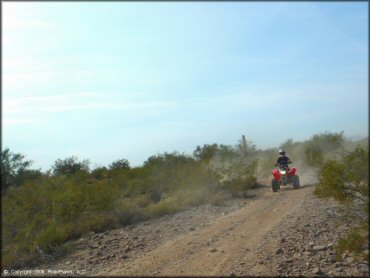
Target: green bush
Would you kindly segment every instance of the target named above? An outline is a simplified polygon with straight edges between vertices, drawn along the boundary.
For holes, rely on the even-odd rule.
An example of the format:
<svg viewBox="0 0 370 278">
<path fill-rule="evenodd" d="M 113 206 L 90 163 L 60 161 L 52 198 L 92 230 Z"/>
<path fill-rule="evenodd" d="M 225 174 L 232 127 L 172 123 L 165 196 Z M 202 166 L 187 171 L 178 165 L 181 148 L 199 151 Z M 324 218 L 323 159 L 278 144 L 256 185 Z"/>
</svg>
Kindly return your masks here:
<svg viewBox="0 0 370 278">
<path fill-rule="evenodd" d="M 5 149 L 1 151 L 1 184 L 2 194 L 5 194 L 7 189 L 11 186 L 19 186 L 23 184 L 25 180 L 36 179 L 41 176 L 41 172 L 37 170 L 30 170 L 28 169 L 33 162 L 29 160 L 25 160 L 25 155 L 19 153 L 15 153 L 11 152 L 9 148 L 5 148 Z"/>
<path fill-rule="evenodd" d="M 56 176 L 63 175 L 70 176 L 76 173 L 81 172 L 89 172 L 89 167 L 90 161 L 88 160 L 79 161 L 77 157 L 76 156 L 72 156 L 70 157 L 63 159 L 65 160 L 58 159 L 55 161 L 53 166 L 52 167 L 53 174 Z"/>
<path fill-rule="evenodd" d="M 333 159 L 338 157 L 337 154 L 338 150 L 342 147 L 344 142 L 343 131 L 338 133 L 333 133 L 327 131 L 327 132 L 314 135 L 308 140 L 304 142 L 305 148 L 305 162 L 307 166 L 314 167 L 321 167 L 325 159 Z"/>
<path fill-rule="evenodd" d="M 368 202 L 368 195 L 369 191 L 368 186 L 368 153 L 369 152 L 358 146 L 354 151 L 349 153 L 340 160 L 329 160 L 324 162 L 320 170 L 319 182 L 315 189 L 315 194 L 320 197 L 333 197 L 339 201 L 345 203 L 351 202 L 355 200 L 362 202 L 365 206 Z"/>
<path fill-rule="evenodd" d="M 344 252 L 349 252 L 354 254 L 355 258 L 361 260 L 368 260 L 368 252 L 367 254 L 368 248 L 368 224 L 366 220 L 361 226 L 354 228 L 344 237 L 340 239 L 336 245 L 336 251 L 340 258 Z"/>
<path fill-rule="evenodd" d="M 124 169 L 129 169 L 131 168 L 128 160 L 126 159 L 120 159 L 118 160 L 117 160 L 113 162 L 109 165 L 109 169 L 111 170 Z"/>
<path fill-rule="evenodd" d="M 254 188 L 257 186 L 256 174 L 258 162 L 257 160 L 249 163 L 243 160 L 241 160 L 235 163 L 224 172 L 225 178 L 222 180 L 220 188 L 232 193 L 241 193 L 249 189 Z"/>
<path fill-rule="evenodd" d="M 109 177 L 109 172 L 107 168 L 103 166 L 104 167 L 98 167 L 91 171 L 91 174 L 93 178 L 101 180 L 99 179 L 105 179 Z"/>
<path fill-rule="evenodd" d="M 166 199 L 154 204 L 152 204 L 145 208 L 145 211 L 148 215 L 156 217 L 175 213 L 181 210 L 181 208 L 174 197 L 170 197 Z"/>
<path fill-rule="evenodd" d="M 13 251 L 7 247 L 11 246 L 17 250 L 27 250 L 18 253 L 17 260 L 25 262 L 38 255 L 38 250 L 48 253 L 69 239 L 77 237 L 89 230 L 103 230 L 112 226 L 115 221 L 113 217 L 109 218 L 109 214 L 103 214 L 112 210 L 114 201 L 120 197 L 118 188 L 103 182 L 98 182 L 90 184 L 79 182 L 86 181 L 86 177 L 82 175 L 73 178 L 59 177 L 45 178 L 41 180 L 28 182 L 22 186 L 9 191 L 7 195 L 2 198 L 2 232 L 3 254 L 7 256 L 7 262 L 14 256 L 8 253 Z M 16 264 L 16 260 L 11 263 Z"/>
</svg>

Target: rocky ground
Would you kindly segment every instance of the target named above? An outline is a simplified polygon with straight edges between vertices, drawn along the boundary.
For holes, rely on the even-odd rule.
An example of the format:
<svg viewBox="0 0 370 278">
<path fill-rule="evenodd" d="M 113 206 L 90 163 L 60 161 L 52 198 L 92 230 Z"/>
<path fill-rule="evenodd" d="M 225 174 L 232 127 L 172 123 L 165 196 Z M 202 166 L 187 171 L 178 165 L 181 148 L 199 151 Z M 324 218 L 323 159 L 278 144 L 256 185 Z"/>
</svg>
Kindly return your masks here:
<svg viewBox="0 0 370 278">
<path fill-rule="evenodd" d="M 273 264 L 279 276 L 342 276 L 347 277 L 352 276 L 369 277 L 369 265 L 368 261 L 355 261 L 353 254 L 345 252 L 340 259 L 335 251 L 335 245 L 339 238 L 343 237 L 350 229 L 358 217 L 364 217 L 360 210 L 349 210 L 345 209 L 332 199 L 318 199 L 311 193 L 306 196 L 305 200 L 301 203 L 301 208 L 284 219 L 268 234 L 263 237 L 263 242 L 257 254 L 259 264 Z M 266 250 L 265 246 L 271 244 L 274 240 L 275 246 L 275 254 L 267 254 L 263 251 Z"/>
</svg>

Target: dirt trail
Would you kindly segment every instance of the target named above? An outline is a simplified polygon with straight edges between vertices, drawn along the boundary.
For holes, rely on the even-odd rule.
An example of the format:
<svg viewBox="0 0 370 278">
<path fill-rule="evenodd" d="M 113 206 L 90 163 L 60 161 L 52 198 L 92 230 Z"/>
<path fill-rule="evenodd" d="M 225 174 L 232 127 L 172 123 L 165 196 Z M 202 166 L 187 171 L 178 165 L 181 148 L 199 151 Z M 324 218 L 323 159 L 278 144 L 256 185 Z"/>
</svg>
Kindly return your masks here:
<svg viewBox="0 0 370 278">
<path fill-rule="evenodd" d="M 262 245 L 263 236 L 268 234 L 283 218 L 299 209 L 306 195 L 312 193 L 313 187 L 308 186 L 295 191 L 288 187 L 277 193 L 272 193 L 268 187 L 264 195 L 247 203 L 240 209 L 220 218 L 213 224 L 200 230 L 188 232 L 163 244 L 130 262 L 122 261 L 99 270 L 97 275 L 161 275 L 194 275 L 198 276 L 221 275 L 230 275 L 240 264 L 252 275 L 257 273 L 274 274 L 271 264 L 259 264 L 256 255 L 258 248 Z M 276 246 L 271 242 L 270 244 L 264 244 L 265 253 L 275 254 Z"/>
</svg>

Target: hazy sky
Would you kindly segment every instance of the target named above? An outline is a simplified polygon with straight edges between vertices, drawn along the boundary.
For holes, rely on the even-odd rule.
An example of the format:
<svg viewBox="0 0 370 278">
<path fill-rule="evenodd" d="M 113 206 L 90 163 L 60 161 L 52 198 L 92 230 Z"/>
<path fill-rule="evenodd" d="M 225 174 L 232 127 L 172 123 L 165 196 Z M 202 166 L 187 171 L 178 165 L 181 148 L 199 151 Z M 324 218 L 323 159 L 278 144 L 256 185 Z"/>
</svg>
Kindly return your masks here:
<svg viewBox="0 0 370 278">
<path fill-rule="evenodd" d="M 243 133 L 260 148 L 275 147 L 290 137 L 299 142 L 326 130 L 336 132 L 343 130 L 347 136 L 368 136 L 368 2 L 204 2 L 200 3 L 192 2 L 75 2 L 2 2 L 3 79 L 2 92 L 2 146 L 26 154 L 28 159 L 35 161 L 34 168 L 48 169 L 56 159 L 75 155 L 82 159 L 90 159 L 93 165 L 107 165 L 116 159 L 127 158 L 132 165 L 139 165 L 151 155 L 159 153 L 177 151 L 191 154 L 196 147 L 207 143 L 236 144 Z"/>
</svg>

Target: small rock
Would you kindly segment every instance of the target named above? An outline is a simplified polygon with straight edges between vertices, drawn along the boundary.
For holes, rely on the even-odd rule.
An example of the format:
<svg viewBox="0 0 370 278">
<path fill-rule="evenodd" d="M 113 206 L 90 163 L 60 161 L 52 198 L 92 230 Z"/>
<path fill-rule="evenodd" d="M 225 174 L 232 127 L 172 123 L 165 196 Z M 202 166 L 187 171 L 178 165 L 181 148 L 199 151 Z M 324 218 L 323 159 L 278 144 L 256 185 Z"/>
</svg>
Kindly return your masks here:
<svg viewBox="0 0 370 278">
<path fill-rule="evenodd" d="M 72 262 L 68 261 L 64 264 L 68 265 L 71 264 L 71 263 Z"/>
<path fill-rule="evenodd" d="M 333 248 L 334 244 L 333 243 L 329 243 L 329 245 L 328 243 L 326 247 L 329 249 Z"/>
<path fill-rule="evenodd" d="M 194 227 L 190 227 L 189 230 L 191 231 L 195 231 L 195 228 Z"/>
<path fill-rule="evenodd" d="M 313 274 L 320 274 L 321 272 L 322 271 L 318 268 L 320 267 L 315 267 L 312 271 Z"/>
<path fill-rule="evenodd" d="M 130 246 L 128 246 L 123 250 L 126 252 L 128 252 L 132 250 Z"/>
<path fill-rule="evenodd" d="M 279 254 L 283 253 L 283 250 L 280 248 L 278 248 L 275 253 L 275 254 Z"/>
<path fill-rule="evenodd" d="M 297 258 L 297 259 L 301 257 L 301 254 L 299 253 L 295 253 L 293 256 L 293 258 Z"/>
<path fill-rule="evenodd" d="M 312 250 L 313 249 L 315 251 L 321 251 L 326 249 L 326 246 L 322 245 L 316 245 L 318 246 L 313 246 Z"/>
<path fill-rule="evenodd" d="M 216 252 L 218 250 L 216 248 L 212 248 L 211 247 L 210 252 Z"/>
<path fill-rule="evenodd" d="M 121 258 L 123 259 L 127 259 L 130 258 L 126 255 L 122 255 Z"/>
</svg>

